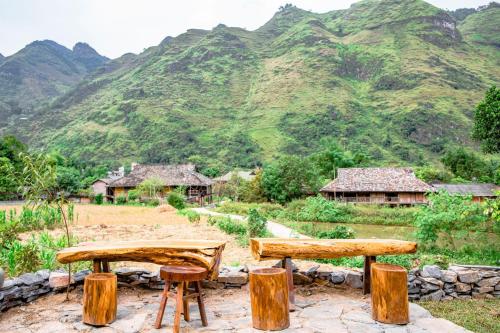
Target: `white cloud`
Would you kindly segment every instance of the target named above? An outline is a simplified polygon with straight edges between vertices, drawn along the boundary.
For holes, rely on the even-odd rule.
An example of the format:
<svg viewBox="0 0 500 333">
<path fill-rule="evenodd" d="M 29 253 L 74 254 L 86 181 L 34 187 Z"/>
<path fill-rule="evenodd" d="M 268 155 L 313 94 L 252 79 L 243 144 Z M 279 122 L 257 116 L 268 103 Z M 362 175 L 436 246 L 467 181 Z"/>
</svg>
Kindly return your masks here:
<svg viewBox="0 0 500 333">
<path fill-rule="evenodd" d="M 0 51 L 5 55 L 11 55 L 33 40 L 50 39 L 71 48 L 78 41 L 87 42 L 99 52 L 109 57 L 116 57 L 127 52 L 140 52 L 145 48 L 157 44 L 168 35 L 175 36 L 191 28 L 209 29 L 220 23 L 254 30 L 270 19 L 280 6 L 287 2 L 291 2 L 300 8 L 317 12 L 325 12 L 330 10 L 346 8 L 356 1 L 348 0 L 253 0 L 185 0 L 179 1 L 157 0 L 18 0 L 0 0 Z M 487 3 L 491 0 L 454 1 L 450 0 L 430 0 L 429 2 L 439 7 L 452 9 L 466 7 L 476 7 Z"/>
</svg>

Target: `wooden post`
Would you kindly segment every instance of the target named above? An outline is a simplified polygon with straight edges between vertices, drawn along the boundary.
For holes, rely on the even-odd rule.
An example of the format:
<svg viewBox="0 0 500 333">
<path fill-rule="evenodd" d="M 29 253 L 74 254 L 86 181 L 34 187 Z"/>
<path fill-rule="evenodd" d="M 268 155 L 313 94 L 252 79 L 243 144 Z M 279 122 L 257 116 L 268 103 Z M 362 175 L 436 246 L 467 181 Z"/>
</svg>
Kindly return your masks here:
<svg viewBox="0 0 500 333">
<path fill-rule="evenodd" d="M 290 257 L 287 257 L 282 260 L 282 266 L 286 271 L 287 280 L 288 286 L 288 290 L 289 308 L 291 312 L 295 311 L 295 295 L 294 290 L 293 275 L 293 271 L 292 262 Z"/>
<path fill-rule="evenodd" d="M 110 271 L 109 262 L 106 260 L 102 260 L 102 272 L 107 273 L 111 272 Z"/>
<path fill-rule="evenodd" d="M 117 276 L 112 273 L 93 273 L 85 277 L 84 284 L 83 307 L 83 322 L 87 324 L 99 326 L 106 325 L 112 322 L 116 319 L 117 307 Z"/>
<path fill-rule="evenodd" d="M 94 259 L 93 262 L 93 272 L 96 273 L 101 273 L 102 271 L 101 264 L 101 260 L 97 259 Z"/>
<path fill-rule="evenodd" d="M 409 321 L 409 309 L 407 283 L 407 274 L 405 269 L 399 266 L 379 263 L 375 263 L 371 265 L 372 289 L 371 295 L 372 311 L 372 318 L 377 321 L 389 324 L 407 324 Z"/>
<path fill-rule="evenodd" d="M 376 262 L 376 256 L 365 256 L 364 258 L 363 287 L 363 294 L 365 295 L 370 293 L 371 285 L 371 276 L 370 271 L 371 264 L 372 264 Z"/>
<path fill-rule="evenodd" d="M 254 328 L 262 330 L 282 330 L 288 328 L 290 324 L 289 317 L 288 284 L 286 271 L 281 268 L 264 268 L 253 270 L 249 272 L 251 305 L 252 313 L 252 322 Z"/>
</svg>

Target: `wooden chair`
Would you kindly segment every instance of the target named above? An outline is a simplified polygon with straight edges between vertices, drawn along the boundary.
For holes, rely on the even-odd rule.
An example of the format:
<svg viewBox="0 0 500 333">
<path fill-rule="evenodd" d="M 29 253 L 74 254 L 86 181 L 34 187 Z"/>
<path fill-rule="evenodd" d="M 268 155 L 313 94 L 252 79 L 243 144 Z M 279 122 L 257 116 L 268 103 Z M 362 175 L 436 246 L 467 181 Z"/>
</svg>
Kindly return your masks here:
<svg viewBox="0 0 500 333">
<path fill-rule="evenodd" d="M 201 281 L 208 276 L 208 272 L 205 268 L 193 266 L 164 266 L 160 268 L 160 277 L 165 280 L 165 284 L 160 305 L 155 324 L 156 329 L 160 328 L 168 297 L 176 297 L 176 305 L 173 329 L 173 333 L 178 333 L 180 328 L 180 316 L 182 312 L 186 321 L 190 321 L 189 306 L 189 298 L 197 298 L 197 301 L 203 326 L 208 326 L 203 300 L 201 285 Z M 177 294 L 169 293 L 171 286 L 173 282 L 177 283 Z M 188 288 L 191 282 L 194 286 L 194 291 Z"/>
</svg>

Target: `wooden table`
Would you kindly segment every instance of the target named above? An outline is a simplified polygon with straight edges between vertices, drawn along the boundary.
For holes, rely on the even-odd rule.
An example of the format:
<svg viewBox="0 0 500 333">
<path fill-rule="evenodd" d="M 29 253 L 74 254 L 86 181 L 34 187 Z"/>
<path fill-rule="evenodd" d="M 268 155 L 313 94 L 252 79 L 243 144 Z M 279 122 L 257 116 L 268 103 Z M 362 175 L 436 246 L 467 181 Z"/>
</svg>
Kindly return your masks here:
<svg viewBox="0 0 500 333">
<path fill-rule="evenodd" d="M 63 249 L 57 253 L 57 260 L 61 263 L 65 264 L 80 261 L 93 261 L 93 269 L 95 273 L 102 272 L 109 272 L 109 262 L 118 261 L 125 261 L 148 262 L 161 265 L 184 266 L 198 266 L 208 269 L 210 279 L 217 279 L 222 253 L 226 243 L 222 241 L 202 240 L 191 240 L 169 239 L 166 240 L 111 241 L 104 241 L 82 243 L 77 246 Z"/>
<path fill-rule="evenodd" d="M 387 239 L 305 239 L 261 238 L 254 238 L 250 240 L 251 251 L 254 258 L 260 261 L 264 260 L 277 259 L 282 260 L 282 267 L 287 270 L 290 303 L 294 303 L 293 279 L 291 259 L 328 259 L 344 257 L 361 256 L 365 256 L 363 286 L 364 295 L 370 292 L 370 264 L 376 261 L 376 256 L 381 255 L 390 255 L 416 253 L 417 245 L 415 242 Z"/>
</svg>

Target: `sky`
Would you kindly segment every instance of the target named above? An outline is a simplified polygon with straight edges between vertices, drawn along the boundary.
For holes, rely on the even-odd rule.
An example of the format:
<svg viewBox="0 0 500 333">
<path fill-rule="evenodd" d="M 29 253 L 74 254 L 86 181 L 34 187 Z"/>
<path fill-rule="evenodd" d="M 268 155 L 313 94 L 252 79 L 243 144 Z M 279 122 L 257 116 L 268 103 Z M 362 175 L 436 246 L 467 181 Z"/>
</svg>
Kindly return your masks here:
<svg viewBox="0 0 500 333">
<path fill-rule="evenodd" d="M 76 42 L 86 42 L 102 54 L 113 59 L 127 52 L 140 53 L 145 48 L 158 44 L 167 36 L 176 36 L 192 28 L 210 29 L 221 23 L 253 30 L 259 27 L 271 18 L 281 5 L 290 2 L 300 8 L 320 13 L 336 9 L 345 9 L 356 1 L 342 0 L 179 0 L 0 0 L 0 53 L 6 56 L 13 54 L 34 40 L 51 39 L 71 49 Z M 493 0 L 426 0 L 434 5 L 446 9 L 477 7 L 488 3 Z"/>
</svg>

